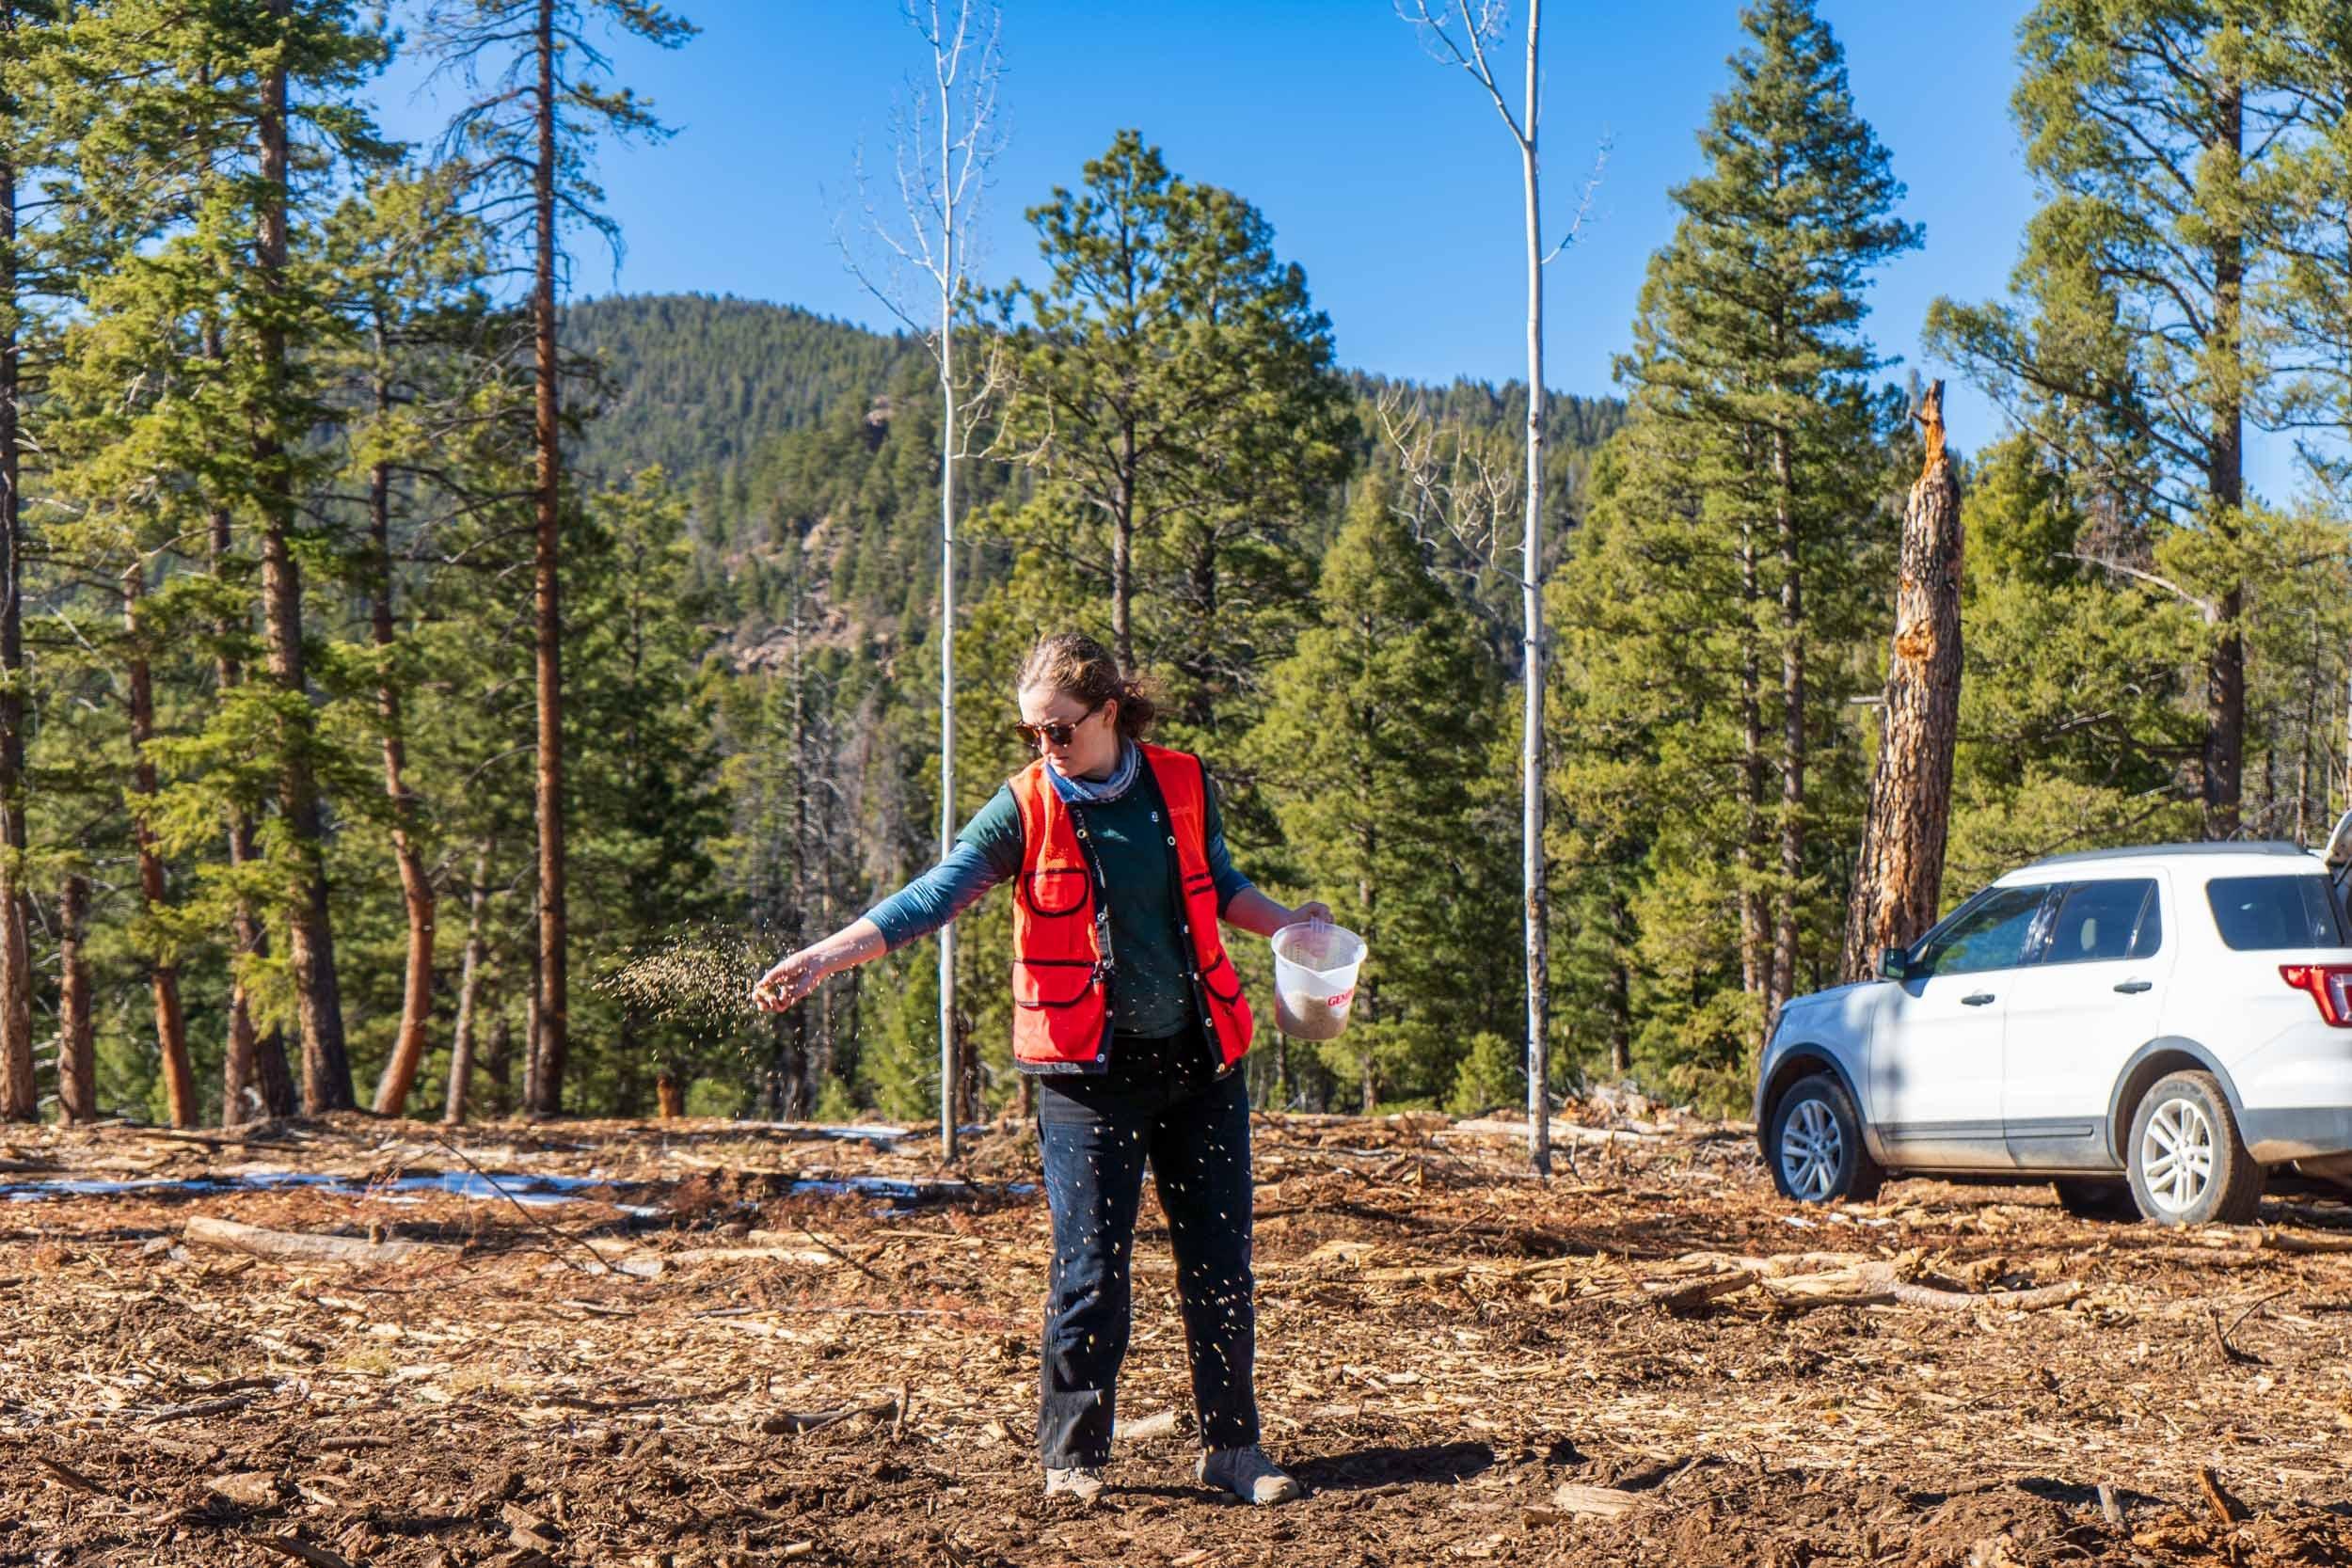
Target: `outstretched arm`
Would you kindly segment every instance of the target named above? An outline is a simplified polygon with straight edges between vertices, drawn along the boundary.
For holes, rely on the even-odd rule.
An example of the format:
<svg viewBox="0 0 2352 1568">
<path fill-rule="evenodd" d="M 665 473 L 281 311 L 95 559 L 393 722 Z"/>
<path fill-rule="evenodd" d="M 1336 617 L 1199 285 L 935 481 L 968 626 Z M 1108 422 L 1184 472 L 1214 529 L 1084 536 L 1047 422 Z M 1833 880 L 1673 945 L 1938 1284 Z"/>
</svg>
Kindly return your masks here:
<svg viewBox="0 0 2352 1568">
<path fill-rule="evenodd" d="M 820 942 L 785 958 L 772 967 L 753 986 L 752 998 L 755 1006 L 771 1012 L 784 1012 L 813 990 L 824 978 L 884 955 L 888 945 L 880 927 L 869 917 L 863 917 Z"/>
<path fill-rule="evenodd" d="M 828 976 L 867 962 L 939 930 L 997 883 L 1017 873 L 1022 857 L 1020 820 L 1009 789 L 1001 788 L 974 817 L 944 861 L 836 933 L 777 962 L 752 989 L 753 1005 L 768 1011 L 784 1011 L 803 998 Z"/>
</svg>

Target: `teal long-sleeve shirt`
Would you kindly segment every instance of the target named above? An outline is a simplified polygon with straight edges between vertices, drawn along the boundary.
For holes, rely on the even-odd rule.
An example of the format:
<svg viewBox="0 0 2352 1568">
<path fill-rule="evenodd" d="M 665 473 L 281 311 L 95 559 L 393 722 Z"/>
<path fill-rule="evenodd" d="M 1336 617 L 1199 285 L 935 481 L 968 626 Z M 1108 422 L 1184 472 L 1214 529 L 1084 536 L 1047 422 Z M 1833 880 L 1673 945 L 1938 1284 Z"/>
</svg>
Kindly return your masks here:
<svg viewBox="0 0 2352 1568">
<path fill-rule="evenodd" d="M 1113 990 L 1113 1029 L 1153 1038 L 1178 1034 L 1193 1022 L 1190 956 L 1174 916 L 1175 894 L 1169 880 L 1163 803 L 1148 774 L 1118 800 L 1086 807 L 1090 840 L 1104 875 L 1118 973 Z M 892 952 L 939 930 L 997 884 L 1018 876 L 1025 856 L 1019 808 L 1009 784 L 998 790 L 965 825 L 947 858 L 867 911 Z M 1251 883 L 1232 867 L 1223 834 L 1216 790 L 1209 784 L 1204 811 L 1205 851 L 1220 913 Z"/>
</svg>

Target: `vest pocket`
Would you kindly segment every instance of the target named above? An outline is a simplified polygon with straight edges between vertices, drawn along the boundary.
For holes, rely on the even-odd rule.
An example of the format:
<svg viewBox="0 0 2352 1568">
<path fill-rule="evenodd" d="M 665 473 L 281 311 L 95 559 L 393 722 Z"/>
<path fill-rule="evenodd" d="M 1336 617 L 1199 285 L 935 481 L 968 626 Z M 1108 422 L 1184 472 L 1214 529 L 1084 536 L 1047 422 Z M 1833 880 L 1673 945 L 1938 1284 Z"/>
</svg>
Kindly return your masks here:
<svg viewBox="0 0 2352 1568">
<path fill-rule="evenodd" d="M 1241 999 L 1244 990 L 1243 982 L 1231 962 L 1229 956 L 1220 948 L 1213 963 L 1202 972 L 1202 984 L 1214 1000 L 1230 1005 Z M 1229 991 L 1219 989 L 1216 978 L 1221 970 L 1232 988 Z"/>
<path fill-rule="evenodd" d="M 1059 918 L 1082 912 L 1089 902 L 1087 869 L 1083 866 L 1042 866 L 1021 873 L 1016 879 L 1017 895 L 1032 914 L 1044 918 Z M 1066 879 L 1076 879 L 1074 888 Z"/>
<path fill-rule="evenodd" d="M 1015 959 L 1011 979 L 1012 999 L 1015 1006 L 1033 1010 L 1068 1008 L 1086 1001 L 1093 989 L 1095 974 L 1091 959 Z"/>
</svg>

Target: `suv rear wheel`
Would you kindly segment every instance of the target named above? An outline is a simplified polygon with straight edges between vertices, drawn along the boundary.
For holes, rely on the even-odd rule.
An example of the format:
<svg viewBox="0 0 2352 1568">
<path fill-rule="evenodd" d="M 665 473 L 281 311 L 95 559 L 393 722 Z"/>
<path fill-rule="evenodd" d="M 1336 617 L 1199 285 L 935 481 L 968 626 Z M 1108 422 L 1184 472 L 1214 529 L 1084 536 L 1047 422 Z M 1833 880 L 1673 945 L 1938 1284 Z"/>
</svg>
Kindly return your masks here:
<svg viewBox="0 0 2352 1568">
<path fill-rule="evenodd" d="M 1774 1106 L 1770 1122 L 1769 1163 L 1776 1188 L 1786 1198 L 1818 1204 L 1843 1197 L 1866 1201 L 1877 1196 L 1885 1173 L 1864 1147 L 1857 1112 L 1840 1081 L 1826 1073 L 1809 1076 L 1789 1086 Z"/>
<path fill-rule="evenodd" d="M 2217 1079 L 2208 1072 L 2191 1070 L 2173 1073 L 2158 1081 L 2142 1098 L 2134 1116 L 2126 1151 L 2128 1176 L 2134 1199 L 2145 1218 L 2163 1225 L 2243 1224 L 2254 1218 L 2265 1183 L 2265 1170 L 2249 1156 Z"/>
</svg>

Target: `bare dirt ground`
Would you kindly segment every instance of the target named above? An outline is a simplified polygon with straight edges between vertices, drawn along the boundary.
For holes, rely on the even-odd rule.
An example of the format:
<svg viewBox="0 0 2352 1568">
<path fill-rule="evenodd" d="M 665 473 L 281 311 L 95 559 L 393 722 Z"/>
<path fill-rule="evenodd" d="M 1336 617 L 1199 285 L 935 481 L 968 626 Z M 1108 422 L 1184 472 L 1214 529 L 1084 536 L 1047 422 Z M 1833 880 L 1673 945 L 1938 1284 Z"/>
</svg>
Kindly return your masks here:
<svg viewBox="0 0 2352 1568">
<path fill-rule="evenodd" d="M 2352 1564 L 2352 1209 L 2309 1194 L 2269 1198 L 2258 1226 L 2189 1234 L 2065 1217 L 2043 1188 L 1891 1183 L 1882 1203 L 1804 1213 L 1772 1196 L 1745 1129 L 1624 1119 L 1580 1135 L 1575 1170 L 1537 1182 L 1505 1139 L 1433 1118 L 1262 1118 L 1257 1133 L 1262 1399 L 1268 1441 L 1311 1488 L 1302 1503 L 1265 1511 L 1221 1502 L 1190 1481 L 1183 1349 L 1162 1227 L 1147 1199 L 1122 1438 L 1105 1503 L 1089 1512 L 1041 1500 L 1031 1444 L 1046 1227 L 1030 1141 L 995 1131 L 947 1174 L 918 1149 L 714 1122 L 470 1127 L 451 1145 L 423 1124 L 349 1119 L 199 1136 L 133 1128 L 0 1132 L 0 1199 L 63 1177 L 155 1180 L 294 1170 L 348 1178 L 318 1188 L 165 1187 L 0 1200 L 0 1564 L 891 1564 L 1399 1565 L 1459 1560 L 1558 1564 Z M 415 1183 L 434 1172 L 483 1190 L 473 1171 L 594 1179 L 575 1201 L 541 1209 Z M 826 1186 L 850 1175 L 928 1181 L 964 1179 L 948 1191 Z"/>
</svg>

